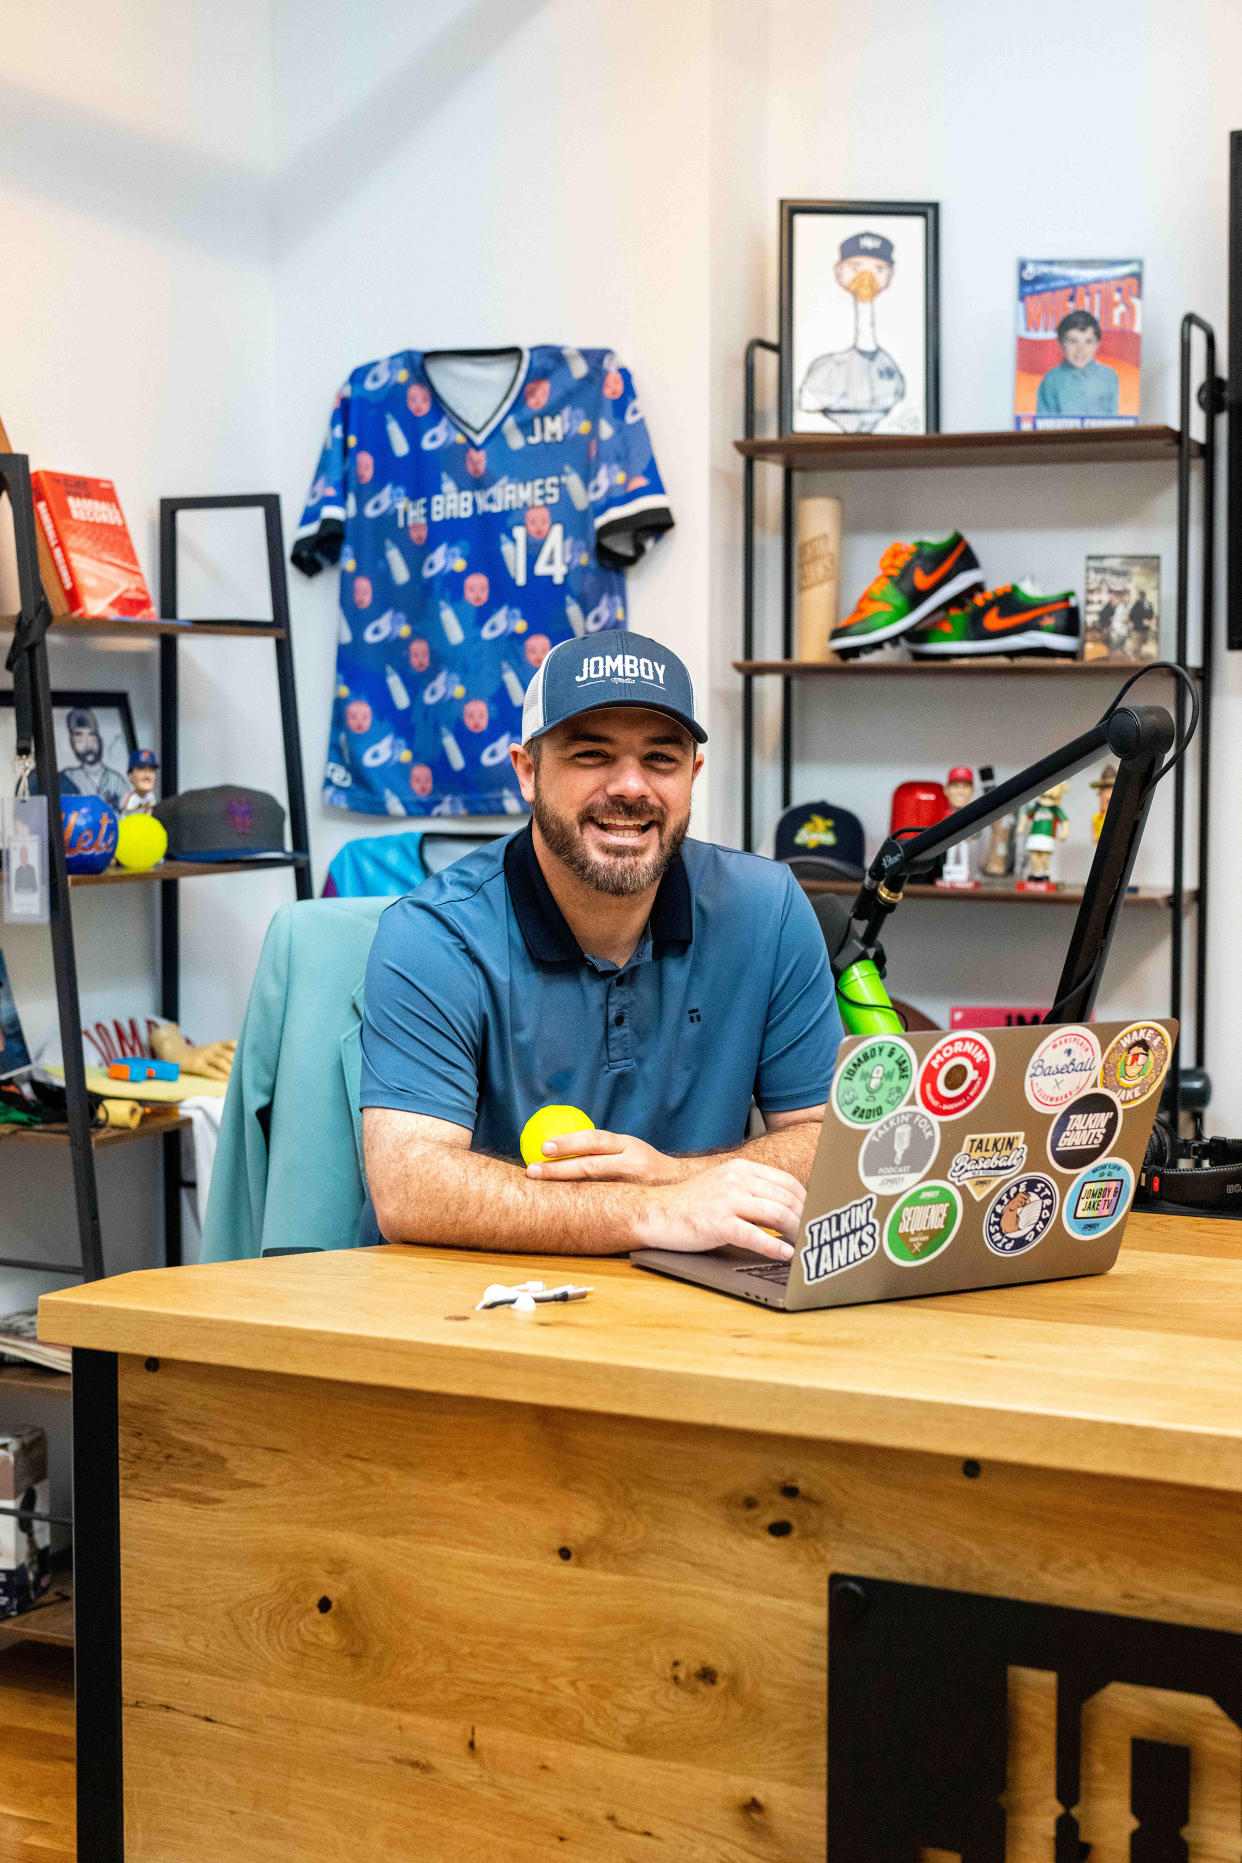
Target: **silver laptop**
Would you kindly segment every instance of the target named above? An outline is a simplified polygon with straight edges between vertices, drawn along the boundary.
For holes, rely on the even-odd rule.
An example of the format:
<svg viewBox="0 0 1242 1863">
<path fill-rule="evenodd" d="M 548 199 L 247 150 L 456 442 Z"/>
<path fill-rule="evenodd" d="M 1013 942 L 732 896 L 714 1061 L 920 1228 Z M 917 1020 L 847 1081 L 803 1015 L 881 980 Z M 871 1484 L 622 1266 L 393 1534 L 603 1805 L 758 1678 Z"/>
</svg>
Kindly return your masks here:
<svg viewBox="0 0 1242 1863">
<path fill-rule="evenodd" d="M 1177 1022 L 1144 1020 L 848 1038 L 840 1049 L 795 1251 L 789 1262 L 775 1262 L 735 1247 L 697 1254 L 646 1248 L 631 1255 L 636 1265 L 768 1306 L 793 1311 L 1103 1273 L 1116 1262 L 1148 1139 L 1176 1044 Z"/>
</svg>

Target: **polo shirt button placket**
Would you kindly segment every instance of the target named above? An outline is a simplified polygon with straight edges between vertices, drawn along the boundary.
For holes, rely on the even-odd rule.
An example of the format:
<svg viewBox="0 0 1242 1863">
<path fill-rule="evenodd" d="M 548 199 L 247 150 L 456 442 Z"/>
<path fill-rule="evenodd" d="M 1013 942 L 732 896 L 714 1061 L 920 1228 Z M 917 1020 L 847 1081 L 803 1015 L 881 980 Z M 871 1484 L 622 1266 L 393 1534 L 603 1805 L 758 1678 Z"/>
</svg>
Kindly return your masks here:
<svg viewBox="0 0 1242 1863">
<path fill-rule="evenodd" d="M 631 1039 L 631 1019 L 629 1011 L 629 990 L 625 983 L 625 973 L 620 973 L 609 981 L 605 1006 L 607 1045 L 610 1066 L 617 1068 L 626 1068 L 633 1065 Z"/>
</svg>

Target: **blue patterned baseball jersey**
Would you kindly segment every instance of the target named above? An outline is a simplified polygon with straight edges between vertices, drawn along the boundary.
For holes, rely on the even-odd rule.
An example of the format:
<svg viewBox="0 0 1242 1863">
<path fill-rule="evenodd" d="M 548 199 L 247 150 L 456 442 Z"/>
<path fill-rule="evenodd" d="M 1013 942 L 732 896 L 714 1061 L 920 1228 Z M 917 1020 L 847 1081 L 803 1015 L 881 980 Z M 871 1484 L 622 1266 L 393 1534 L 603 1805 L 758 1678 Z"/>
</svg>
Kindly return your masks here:
<svg viewBox="0 0 1242 1863">
<path fill-rule="evenodd" d="M 610 351 L 540 346 L 487 352 L 403 352 L 355 369 L 335 401 L 322 454 L 293 548 L 293 563 L 309 575 L 340 560 L 340 625 L 335 694 L 324 793 L 327 804 L 366 814 L 443 816 L 525 812 L 510 763 L 509 744 L 519 741 L 524 688 L 549 649 L 570 636 L 626 626 L 624 571 L 674 522 L 630 375 Z"/>
</svg>

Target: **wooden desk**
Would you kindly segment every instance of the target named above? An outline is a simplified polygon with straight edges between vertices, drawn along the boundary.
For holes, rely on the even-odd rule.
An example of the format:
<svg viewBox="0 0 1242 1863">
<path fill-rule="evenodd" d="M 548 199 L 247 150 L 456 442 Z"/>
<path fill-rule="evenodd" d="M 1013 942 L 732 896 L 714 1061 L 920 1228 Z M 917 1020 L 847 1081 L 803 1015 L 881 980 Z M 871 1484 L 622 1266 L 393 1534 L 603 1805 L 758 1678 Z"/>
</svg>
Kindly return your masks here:
<svg viewBox="0 0 1242 1863">
<path fill-rule="evenodd" d="M 125 1850 L 128 1863 L 286 1863 L 377 1856 L 389 1863 L 542 1863 L 557 1855 L 587 1863 L 817 1863 L 824 1858 L 829 1572 L 1242 1632 L 1242 1226 L 1136 1216 L 1114 1273 L 1095 1279 L 786 1317 L 608 1261 L 589 1263 L 590 1301 L 529 1314 L 472 1311 L 488 1281 L 564 1277 L 565 1262 L 398 1247 L 131 1274 L 43 1297 L 41 1334 L 74 1347 L 84 1777 L 82 1858 L 119 1859 L 116 1719 L 123 1699 Z M 1048 1803 L 1011 1790 L 1008 1863 L 1050 1863 Z M 118 1500 L 123 1665 L 110 1605 Z"/>
</svg>

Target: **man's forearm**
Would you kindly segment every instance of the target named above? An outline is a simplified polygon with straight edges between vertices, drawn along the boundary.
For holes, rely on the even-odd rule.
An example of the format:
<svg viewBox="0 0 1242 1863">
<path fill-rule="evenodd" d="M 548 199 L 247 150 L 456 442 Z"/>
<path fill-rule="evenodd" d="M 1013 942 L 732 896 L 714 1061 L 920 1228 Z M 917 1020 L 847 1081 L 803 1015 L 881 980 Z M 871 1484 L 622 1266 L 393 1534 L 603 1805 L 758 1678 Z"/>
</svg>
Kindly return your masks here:
<svg viewBox="0 0 1242 1863">
<path fill-rule="evenodd" d="M 732 1150 L 678 1157 L 673 1160 L 679 1166 L 682 1181 L 726 1158 L 737 1157 L 763 1163 L 788 1172 L 806 1186 L 815 1156 L 822 1122 L 818 1119 L 761 1135 Z"/>
</svg>

